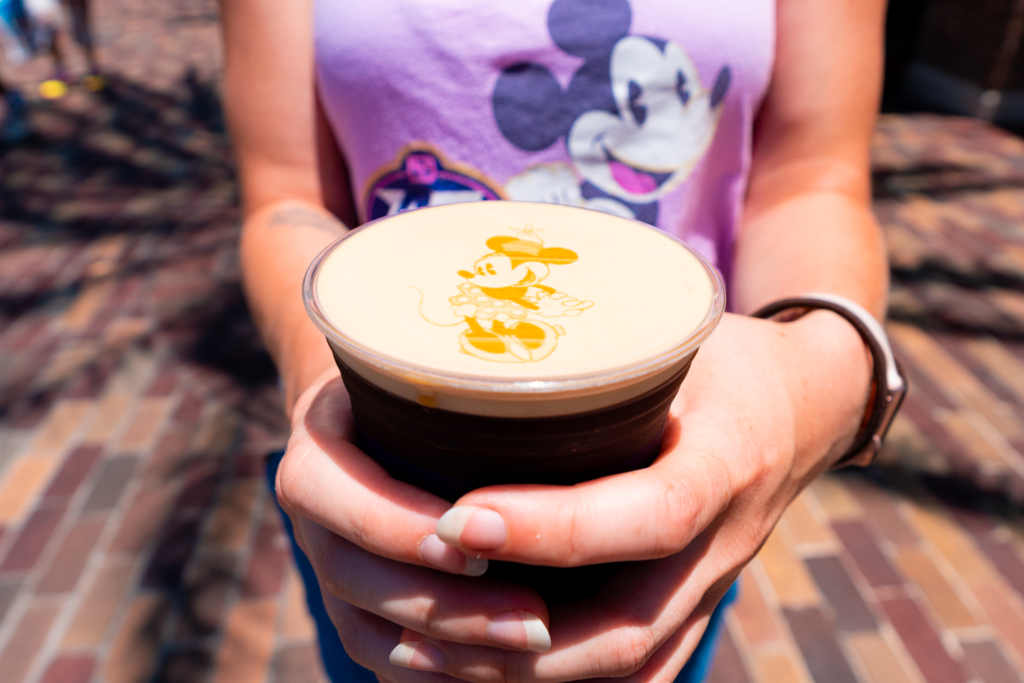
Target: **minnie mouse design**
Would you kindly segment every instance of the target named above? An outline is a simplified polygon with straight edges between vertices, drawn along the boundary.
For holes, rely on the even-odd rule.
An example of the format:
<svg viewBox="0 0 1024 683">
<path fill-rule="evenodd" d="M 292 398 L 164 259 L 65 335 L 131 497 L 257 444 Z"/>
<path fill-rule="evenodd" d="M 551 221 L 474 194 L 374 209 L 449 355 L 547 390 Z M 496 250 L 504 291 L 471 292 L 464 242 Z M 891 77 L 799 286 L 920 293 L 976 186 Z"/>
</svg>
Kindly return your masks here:
<svg viewBox="0 0 1024 683">
<path fill-rule="evenodd" d="M 448 299 L 455 314 L 464 319 L 468 326 L 459 339 L 462 352 L 485 360 L 516 363 L 541 361 L 553 352 L 560 336 L 566 333 L 562 327 L 539 320 L 536 316 L 550 317 L 577 316 L 595 304 L 591 301 L 582 301 L 541 283 L 549 276 L 551 266 L 565 266 L 576 262 L 578 256 L 574 251 L 559 247 L 547 248 L 531 226 L 527 226 L 518 236 L 499 235 L 488 239 L 486 244 L 493 251 L 476 261 L 473 271 L 459 270 L 458 274 L 467 281 L 459 285 L 459 294 Z"/>
<path fill-rule="evenodd" d="M 628 35 L 632 18 L 629 0 L 553 0 L 546 22 L 552 39 L 561 50 L 585 60 L 564 92 L 547 67 L 533 63 L 520 63 L 504 68 L 493 91 L 493 109 L 498 126 L 505 138 L 519 149 L 534 151 L 545 149 L 564 137 L 572 165 L 548 164 L 534 167 L 509 180 L 505 189 L 511 199 L 583 206 L 656 224 L 659 199 L 687 179 L 713 138 L 731 78 L 729 66 L 722 66 L 711 90 L 704 89 L 694 63 L 679 44 L 646 36 Z"/>
</svg>

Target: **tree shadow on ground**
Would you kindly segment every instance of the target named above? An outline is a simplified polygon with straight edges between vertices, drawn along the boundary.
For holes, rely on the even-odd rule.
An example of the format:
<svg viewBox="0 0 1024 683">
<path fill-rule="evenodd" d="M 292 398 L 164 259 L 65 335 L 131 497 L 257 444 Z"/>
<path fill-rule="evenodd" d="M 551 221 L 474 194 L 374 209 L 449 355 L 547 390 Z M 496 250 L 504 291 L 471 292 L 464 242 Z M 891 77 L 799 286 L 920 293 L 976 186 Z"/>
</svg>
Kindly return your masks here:
<svg viewBox="0 0 1024 683">
<path fill-rule="evenodd" d="M 0 220 L 7 225 L 3 247 L 14 246 L 22 242 L 89 240 L 101 235 L 122 232 L 177 232 L 204 228 L 203 221 L 188 220 L 187 210 L 192 201 L 202 200 L 202 193 L 235 181 L 220 103 L 213 84 L 200 82 L 191 71 L 172 92 L 155 91 L 112 74 L 106 89 L 96 94 L 76 93 L 65 101 L 33 103 L 29 115 L 31 136 L 15 145 L 0 145 Z M 167 206 L 168 212 L 146 211 L 147 207 L 128 207 L 124 204 L 148 192 L 176 190 L 181 199 L 178 206 Z"/>
<path fill-rule="evenodd" d="M 955 468 L 945 473 L 922 471 L 899 459 L 888 459 L 864 469 L 848 468 L 828 475 L 855 487 L 859 485 L 871 486 L 929 509 L 942 510 L 953 516 L 961 527 L 974 536 L 984 537 L 1001 527 L 1013 530 L 1024 538 L 1024 497 L 993 484 L 983 482 L 976 474 Z M 1024 583 L 1021 582 L 1020 594 L 1024 595 Z M 993 542 L 999 542 L 998 534 Z M 1019 579 L 1024 582 L 1024 574 Z"/>
<path fill-rule="evenodd" d="M 1024 343 L 1024 316 L 1019 315 L 1014 301 L 1024 292 L 1024 272 L 1019 259 L 1003 250 L 1019 240 L 1019 217 L 1012 208 L 1015 201 L 1024 205 L 1024 163 L 1007 149 L 985 149 L 984 143 L 970 154 L 963 148 L 971 146 L 963 141 L 948 146 L 962 162 L 923 162 L 897 168 L 879 166 L 872 175 L 874 205 L 884 229 L 890 227 L 894 262 L 891 271 L 893 287 L 888 318 L 932 332 L 944 332 L 974 336 L 990 336 L 1009 343 Z M 932 152 L 941 157 L 946 147 L 936 143 Z"/>
<path fill-rule="evenodd" d="M 108 270 L 97 275 L 87 263 L 39 264 L 28 277 L 12 281 L 0 274 L 0 324 L 9 325 L 27 316 L 49 317 L 70 305 L 83 290 L 106 283 L 118 288 L 134 279 L 150 288 L 177 287 L 186 293 L 146 296 L 141 313 L 151 319 L 151 332 L 137 344 L 167 343 L 182 362 L 221 373 L 222 381 L 206 376 L 219 390 L 232 394 L 238 407 L 268 419 L 270 413 L 281 413 L 278 400 L 266 405 L 266 389 L 276 388 L 276 371 L 261 344 L 242 295 L 236 257 L 239 218 L 237 184 L 216 83 L 203 82 L 190 70 L 172 91 L 158 91 L 112 74 L 100 94 L 76 92 L 59 101 L 33 103 L 30 113 L 31 136 L 16 145 L 0 146 L 0 248 L 11 253 L 41 245 L 57 245 L 73 252 L 116 236 L 126 246 Z M 64 388 L 60 386 L 34 387 L 0 387 L 0 418 L 17 402 L 41 406 Z"/>
<path fill-rule="evenodd" d="M 915 165 L 898 169 L 884 168 L 874 169 L 872 173 L 872 195 L 875 200 L 899 198 L 911 193 L 937 199 L 960 193 L 975 193 L 1024 188 L 1024 168 L 1014 168 L 1008 174 L 1005 169 L 996 170 L 982 166 L 970 166 L 962 164 L 950 164 L 933 163 Z"/>
</svg>

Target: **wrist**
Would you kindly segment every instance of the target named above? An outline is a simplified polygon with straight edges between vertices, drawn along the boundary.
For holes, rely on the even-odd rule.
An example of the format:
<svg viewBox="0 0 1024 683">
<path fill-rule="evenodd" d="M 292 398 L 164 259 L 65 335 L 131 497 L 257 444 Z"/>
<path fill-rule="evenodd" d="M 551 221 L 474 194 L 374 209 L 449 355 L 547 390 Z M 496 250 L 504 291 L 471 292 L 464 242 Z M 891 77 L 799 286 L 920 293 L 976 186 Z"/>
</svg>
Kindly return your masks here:
<svg viewBox="0 0 1024 683">
<path fill-rule="evenodd" d="M 311 378 L 305 378 L 302 382 L 297 381 L 290 385 L 286 385 L 285 392 L 293 397 L 288 405 L 288 416 L 293 428 L 297 425 L 295 421 L 305 415 L 316 396 L 326 383 L 339 377 L 339 372 L 336 367 L 332 367 Z"/>
<path fill-rule="evenodd" d="M 243 228 L 240 250 L 246 296 L 265 345 L 277 366 L 283 391 L 286 411 L 290 414 L 298 397 L 317 377 L 334 367 L 334 361 L 324 338 L 308 317 L 303 307 L 301 290 L 303 277 L 309 264 L 324 247 L 343 233 L 345 228 L 317 205 L 298 200 L 280 200 L 265 204 L 249 214 Z"/>
<path fill-rule="evenodd" d="M 807 460 L 806 469 L 819 471 L 832 466 L 849 451 L 861 427 L 867 410 L 872 383 L 872 359 L 869 351 L 855 328 L 838 314 L 825 310 L 815 310 L 795 321 L 784 324 L 792 330 L 793 342 L 799 347 L 794 351 L 795 365 L 793 375 L 799 378 L 796 390 L 797 425 L 803 425 L 797 436 L 797 456 Z"/>
<path fill-rule="evenodd" d="M 280 375 L 285 409 L 289 416 L 293 413 L 297 399 L 312 386 L 337 376 L 339 373 L 326 340 L 319 334 L 311 335 L 300 332 L 281 341 L 279 356 L 276 361 Z"/>
</svg>

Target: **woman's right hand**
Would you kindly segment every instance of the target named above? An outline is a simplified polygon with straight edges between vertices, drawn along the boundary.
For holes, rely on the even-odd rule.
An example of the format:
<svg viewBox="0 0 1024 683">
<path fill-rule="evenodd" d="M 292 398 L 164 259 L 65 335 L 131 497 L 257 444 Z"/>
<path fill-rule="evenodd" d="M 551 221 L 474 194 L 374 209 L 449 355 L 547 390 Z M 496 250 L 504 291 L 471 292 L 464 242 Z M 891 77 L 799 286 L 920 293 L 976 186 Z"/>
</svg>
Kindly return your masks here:
<svg viewBox="0 0 1024 683">
<path fill-rule="evenodd" d="M 325 604 L 348 652 L 361 666 L 393 679 L 397 668 L 384 656 L 399 642 L 404 628 L 444 641 L 541 652 L 550 647 L 547 606 L 532 589 L 479 578 L 488 562 L 469 557 L 441 541 L 434 532 L 437 521 L 452 505 L 421 489 L 396 480 L 357 447 L 349 396 L 335 370 L 325 373 L 301 395 L 294 408 L 292 433 L 276 479 L 277 498 L 292 522 L 296 538 L 316 572 Z M 424 657 L 409 646 L 396 650 L 391 657 Z M 399 676 L 403 681 L 424 675 L 404 668 Z"/>
</svg>

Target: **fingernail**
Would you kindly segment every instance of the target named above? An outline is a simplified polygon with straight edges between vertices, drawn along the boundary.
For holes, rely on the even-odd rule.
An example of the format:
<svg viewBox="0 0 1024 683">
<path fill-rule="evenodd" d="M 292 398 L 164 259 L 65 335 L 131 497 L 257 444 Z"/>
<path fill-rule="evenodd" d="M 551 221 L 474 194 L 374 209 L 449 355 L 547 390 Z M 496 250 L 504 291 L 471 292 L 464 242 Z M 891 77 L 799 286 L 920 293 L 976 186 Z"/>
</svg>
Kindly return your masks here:
<svg viewBox="0 0 1024 683">
<path fill-rule="evenodd" d="M 498 615 L 488 626 L 486 630 L 487 637 L 495 643 L 522 650 L 534 652 L 546 652 L 550 650 L 551 646 L 550 634 L 542 621 L 537 617 L 529 613 L 517 611 L 510 611 Z"/>
<path fill-rule="evenodd" d="M 419 556 L 424 562 L 442 570 L 474 577 L 480 576 L 486 572 L 488 565 L 488 561 L 467 556 L 454 547 L 445 543 L 434 533 L 422 539 L 418 547 Z"/>
<path fill-rule="evenodd" d="M 504 521 L 500 514 L 490 509 L 467 506 L 458 506 L 450 509 L 439 520 L 436 527 L 436 533 L 445 543 L 475 550 L 492 550 L 503 544 L 506 539 L 506 529 Z"/>
<path fill-rule="evenodd" d="M 447 666 L 442 654 L 438 649 L 426 643 L 413 641 L 400 643 L 390 652 L 389 661 L 396 666 L 422 671 L 443 673 L 447 671 Z"/>
</svg>

